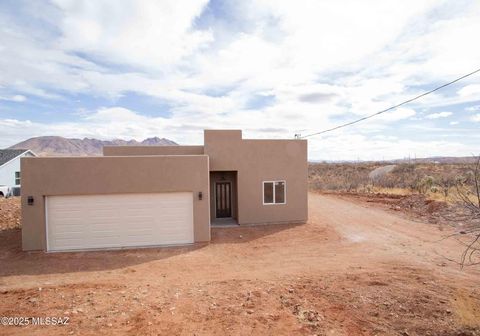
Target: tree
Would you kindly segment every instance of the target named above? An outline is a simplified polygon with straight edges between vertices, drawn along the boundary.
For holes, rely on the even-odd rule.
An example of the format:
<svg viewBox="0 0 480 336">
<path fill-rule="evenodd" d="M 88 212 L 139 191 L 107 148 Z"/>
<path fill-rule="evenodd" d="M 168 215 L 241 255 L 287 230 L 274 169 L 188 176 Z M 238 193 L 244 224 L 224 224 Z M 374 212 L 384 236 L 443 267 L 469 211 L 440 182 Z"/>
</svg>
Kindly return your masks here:
<svg viewBox="0 0 480 336">
<path fill-rule="evenodd" d="M 465 247 L 460 260 L 461 267 L 480 264 L 480 155 L 475 160 L 470 171 L 464 176 L 457 179 L 456 188 L 456 193 L 458 198 L 459 204 L 463 207 L 465 215 L 462 220 L 466 225 L 456 235 L 458 239 L 457 240 Z"/>
</svg>

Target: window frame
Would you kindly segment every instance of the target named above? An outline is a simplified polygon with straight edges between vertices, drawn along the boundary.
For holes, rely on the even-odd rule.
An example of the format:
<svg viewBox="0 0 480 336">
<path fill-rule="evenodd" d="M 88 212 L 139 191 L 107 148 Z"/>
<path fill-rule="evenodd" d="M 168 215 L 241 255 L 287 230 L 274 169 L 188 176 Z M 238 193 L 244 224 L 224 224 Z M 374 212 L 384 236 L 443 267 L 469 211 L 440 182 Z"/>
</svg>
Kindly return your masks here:
<svg viewBox="0 0 480 336">
<path fill-rule="evenodd" d="M 21 172 L 19 171 L 15 171 L 14 175 L 15 177 L 15 184 L 16 186 L 20 186 L 21 184 Z M 18 178 L 17 176 L 18 174 Z"/>
<path fill-rule="evenodd" d="M 283 205 L 287 204 L 287 189 L 286 180 L 272 180 L 270 181 L 263 181 L 262 184 L 262 201 L 263 205 Z M 284 186 L 284 202 L 282 203 L 278 203 L 274 200 L 276 200 L 276 187 L 275 183 L 277 183 L 278 182 L 283 182 Z M 272 183 L 273 185 L 273 202 L 271 203 L 265 203 L 265 184 L 268 183 Z"/>
</svg>

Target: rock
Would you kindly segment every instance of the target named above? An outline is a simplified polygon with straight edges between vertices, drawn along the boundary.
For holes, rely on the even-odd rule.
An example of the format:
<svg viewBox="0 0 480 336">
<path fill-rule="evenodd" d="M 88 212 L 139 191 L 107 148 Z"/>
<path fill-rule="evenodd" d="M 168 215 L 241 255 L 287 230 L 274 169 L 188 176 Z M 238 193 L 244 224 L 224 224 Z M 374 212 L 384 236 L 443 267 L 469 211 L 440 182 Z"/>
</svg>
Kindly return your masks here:
<svg viewBox="0 0 480 336">
<path fill-rule="evenodd" d="M 249 301 L 243 305 L 245 306 L 243 307 L 250 308 L 254 308 L 255 306 L 255 304 L 253 302 Z"/>
<path fill-rule="evenodd" d="M 251 309 L 248 309 L 246 310 L 247 314 L 252 314 L 255 312 Z"/>
<path fill-rule="evenodd" d="M 261 292 L 257 290 L 253 291 L 252 294 L 256 297 L 261 297 Z"/>
</svg>

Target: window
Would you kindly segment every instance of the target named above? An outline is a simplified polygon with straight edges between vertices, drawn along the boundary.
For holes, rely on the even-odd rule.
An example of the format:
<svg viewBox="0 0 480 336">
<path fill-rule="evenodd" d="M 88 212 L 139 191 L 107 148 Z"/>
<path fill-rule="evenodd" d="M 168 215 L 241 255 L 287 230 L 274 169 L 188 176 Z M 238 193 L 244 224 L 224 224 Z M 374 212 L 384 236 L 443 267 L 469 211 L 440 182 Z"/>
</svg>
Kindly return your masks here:
<svg viewBox="0 0 480 336">
<path fill-rule="evenodd" d="M 21 183 L 20 176 L 20 172 L 16 171 L 18 172 L 15 172 L 15 185 L 20 185 Z"/>
<path fill-rule="evenodd" d="M 264 181 L 263 184 L 263 205 L 272 204 L 286 204 L 286 181 Z"/>
</svg>

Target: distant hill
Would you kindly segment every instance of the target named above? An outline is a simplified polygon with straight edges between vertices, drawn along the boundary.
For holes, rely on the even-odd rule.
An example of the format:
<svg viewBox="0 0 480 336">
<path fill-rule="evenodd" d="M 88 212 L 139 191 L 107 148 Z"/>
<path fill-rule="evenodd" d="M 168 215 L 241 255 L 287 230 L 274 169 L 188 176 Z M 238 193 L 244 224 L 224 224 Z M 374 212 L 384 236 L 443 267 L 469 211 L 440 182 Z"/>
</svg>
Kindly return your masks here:
<svg viewBox="0 0 480 336">
<path fill-rule="evenodd" d="M 86 138 L 82 139 L 68 138 L 57 136 L 42 136 L 40 137 L 34 137 L 16 144 L 10 147 L 12 149 L 29 149 L 40 156 L 98 156 L 102 155 L 102 150 L 103 146 L 129 146 L 144 145 L 151 146 L 174 145 L 179 145 L 176 143 L 168 139 L 155 137 L 146 139 L 140 142 L 133 140 L 128 140 L 116 139 L 111 141 Z"/>
<path fill-rule="evenodd" d="M 418 158 L 412 159 L 414 158 L 408 158 L 396 160 L 393 160 L 393 162 L 398 163 L 420 163 L 447 164 L 462 164 L 473 163 L 477 160 L 475 156 L 460 157 L 448 157 L 438 156 L 436 157 Z"/>
<path fill-rule="evenodd" d="M 422 163 L 427 164 L 465 164 L 474 163 L 478 157 L 474 156 L 451 157 L 435 156 L 437 157 L 417 158 L 410 158 L 387 160 L 310 160 L 309 162 L 313 164 L 322 164 L 353 164 L 351 165 L 360 164 L 374 163 L 383 164 L 391 164 L 414 163 L 418 164 Z"/>
</svg>

